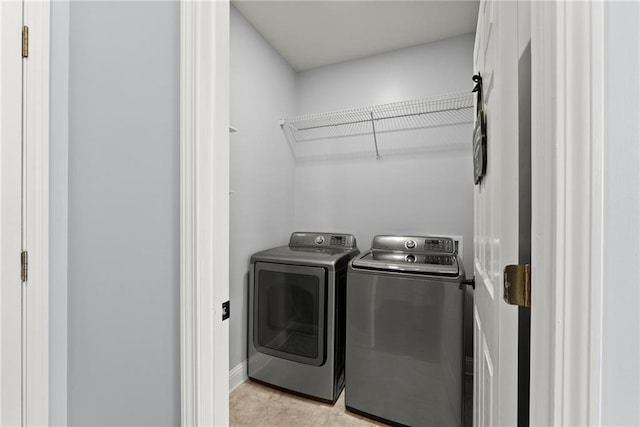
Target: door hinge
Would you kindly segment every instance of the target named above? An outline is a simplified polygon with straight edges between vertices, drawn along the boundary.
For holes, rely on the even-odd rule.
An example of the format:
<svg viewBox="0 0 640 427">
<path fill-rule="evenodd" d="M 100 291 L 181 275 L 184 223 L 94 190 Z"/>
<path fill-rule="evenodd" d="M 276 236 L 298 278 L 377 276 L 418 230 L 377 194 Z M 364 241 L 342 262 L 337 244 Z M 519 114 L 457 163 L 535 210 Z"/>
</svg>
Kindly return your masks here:
<svg viewBox="0 0 640 427">
<path fill-rule="evenodd" d="M 504 268 L 504 281 L 503 285 L 504 293 L 504 299 L 508 304 L 526 307 L 531 307 L 531 269 L 529 264 L 522 264 L 518 265 L 509 265 Z"/>
<path fill-rule="evenodd" d="M 229 318 L 230 316 L 230 301 L 225 301 L 227 302 L 222 303 L 222 319 L 223 321 Z"/>
<path fill-rule="evenodd" d="M 29 55 L 29 30 L 28 26 L 23 26 L 22 33 L 22 57 L 26 59 Z"/>
<path fill-rule="evenodd" d="M 21 281 L 25 283 L 28 279 L 28 253 L 27 251 L 23 251 L 22 253 L 21 251 Z"/>
</svg>

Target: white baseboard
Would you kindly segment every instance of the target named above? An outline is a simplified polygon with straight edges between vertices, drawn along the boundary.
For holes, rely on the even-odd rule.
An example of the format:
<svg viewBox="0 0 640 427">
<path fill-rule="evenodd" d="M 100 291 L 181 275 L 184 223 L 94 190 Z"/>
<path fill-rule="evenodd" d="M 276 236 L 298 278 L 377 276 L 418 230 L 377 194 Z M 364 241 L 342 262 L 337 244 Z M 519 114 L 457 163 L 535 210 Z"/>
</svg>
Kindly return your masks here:
<svg viewBox="0 0 640 427">
<path fill-rule="evenodd" d="M 247 364 L 246 359 L 229 371 L 229 394 L 248 379 L 247 372 Z"/>
</svg>

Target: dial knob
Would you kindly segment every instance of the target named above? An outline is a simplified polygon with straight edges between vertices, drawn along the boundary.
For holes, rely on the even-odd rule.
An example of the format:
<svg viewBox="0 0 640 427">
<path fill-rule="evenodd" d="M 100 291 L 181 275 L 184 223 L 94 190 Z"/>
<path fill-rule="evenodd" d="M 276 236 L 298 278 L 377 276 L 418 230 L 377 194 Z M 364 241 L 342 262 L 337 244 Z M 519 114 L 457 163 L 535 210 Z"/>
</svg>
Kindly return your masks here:
<svg viewBox="0 0 640 427">
<path fill-rule="evenodd" d="M 407 240 L 405 243 L 405 247 L 408 249 L 414 249 L 416 246 L 416 242 L 413 240 Z"/>
<path fill-rule="evenodd" d="M 315 240 L 315 243 L 321 245 L 319 244 L 323 244 L 325 240 L 323 236 L 317 236 Z"/>
<path fill-rule="evenodd" d="M 405 257 L 405 261 L 409 263 L 415 263 L 416 261 L 416 257 L 414 255 L 410 254 Z"/>
</svg>

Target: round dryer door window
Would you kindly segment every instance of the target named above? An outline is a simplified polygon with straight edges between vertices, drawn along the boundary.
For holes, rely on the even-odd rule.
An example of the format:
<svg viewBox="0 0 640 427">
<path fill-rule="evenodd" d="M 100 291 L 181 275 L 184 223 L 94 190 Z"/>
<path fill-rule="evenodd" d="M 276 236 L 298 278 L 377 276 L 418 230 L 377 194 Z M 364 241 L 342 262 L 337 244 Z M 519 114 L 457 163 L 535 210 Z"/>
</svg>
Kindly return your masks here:
<svg viewBox="0 0 640 427">
<path fill-rule="evenodd" d="M 325 362 L 325 296 L 326 292 L 325 269 L 317 267 L 263 263 L 256 263 L 256 276 L 254 310 L 254 345 L 258 351 L 270 355 L 303 363 L 319 366 Z"/>
</svg>

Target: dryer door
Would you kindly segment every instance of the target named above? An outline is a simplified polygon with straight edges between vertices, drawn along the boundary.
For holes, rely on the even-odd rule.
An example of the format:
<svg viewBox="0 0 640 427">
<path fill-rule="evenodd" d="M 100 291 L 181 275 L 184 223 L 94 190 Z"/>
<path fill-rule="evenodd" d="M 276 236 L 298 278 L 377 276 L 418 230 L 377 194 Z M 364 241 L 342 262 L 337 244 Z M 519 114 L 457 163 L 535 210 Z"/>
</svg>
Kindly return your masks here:
<svg viewBox="0 0 640 427">
<path fill-rule="evenodd" d="M 326 270 L 320 267 L 315 267 L 257 262 L 255 266 L 255 274 L 253 310 L 253 343 L 257 351 L 274 356 L 316 366 L 324 364 L 326 357 Z"/>
</svg>

